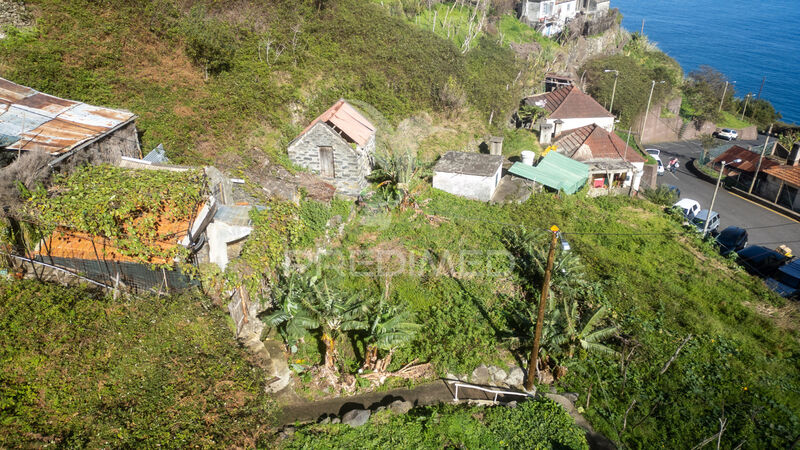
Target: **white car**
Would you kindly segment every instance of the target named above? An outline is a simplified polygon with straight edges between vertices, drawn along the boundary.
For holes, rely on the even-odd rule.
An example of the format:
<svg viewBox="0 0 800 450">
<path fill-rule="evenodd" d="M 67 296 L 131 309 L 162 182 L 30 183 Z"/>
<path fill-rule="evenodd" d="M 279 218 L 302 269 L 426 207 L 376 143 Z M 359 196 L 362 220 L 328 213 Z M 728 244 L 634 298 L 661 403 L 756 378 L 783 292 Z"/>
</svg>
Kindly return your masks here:
<svg viewBox="0 0 800 450">
<path fill-rule="evenodd" d="M 659 157 L 660 155 L 660 150 L 658 149 L 650 148 L 645 150 L 646 152 L 654 157 Z"/>
<path fill-rule="evenodd" d="M 700 205 L 697 201 L 690 199 L 686 198 L 678 201 L 673 206 L 681 209 L 685 218 L 689 220 L 693 219 L 701 209 Z"/>
<path fill-rule="evenodd" d="M 717 137 L 721 139 L 725 139 L 729 141 L 738 139 L 738 133 L 736 130 L 724 128 L 717 132 Z"/>
<path fill-rule="evenodd" d="M 664 175 L 665 171 L 664 165 L 663 164 L 659 156 L 653 155 L 651 155 L 655 160 L 657 164 L 657 175 Z"/>
</svg>

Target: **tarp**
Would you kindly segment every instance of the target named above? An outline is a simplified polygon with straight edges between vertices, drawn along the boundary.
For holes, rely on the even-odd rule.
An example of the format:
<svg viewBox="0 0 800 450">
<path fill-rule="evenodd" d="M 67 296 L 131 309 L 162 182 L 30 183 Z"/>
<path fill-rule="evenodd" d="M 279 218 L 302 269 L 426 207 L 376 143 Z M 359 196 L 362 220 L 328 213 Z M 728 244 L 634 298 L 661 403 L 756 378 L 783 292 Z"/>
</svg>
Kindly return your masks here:
<svg viewBox="0 0 800 450">
<path fill-rule="evenodd" d="M 585 164 L 571 159 L 556 152 L 552 151 L 543 157 L 535 167 L 518 162 L 511 166 L 509 172 L 518 176 L 529 179 L 554 189 L 561 190 L 568 194 L 572 194 L 576 192 L 586 184 L 589 174 L 589 167 Z"/>
</svg>

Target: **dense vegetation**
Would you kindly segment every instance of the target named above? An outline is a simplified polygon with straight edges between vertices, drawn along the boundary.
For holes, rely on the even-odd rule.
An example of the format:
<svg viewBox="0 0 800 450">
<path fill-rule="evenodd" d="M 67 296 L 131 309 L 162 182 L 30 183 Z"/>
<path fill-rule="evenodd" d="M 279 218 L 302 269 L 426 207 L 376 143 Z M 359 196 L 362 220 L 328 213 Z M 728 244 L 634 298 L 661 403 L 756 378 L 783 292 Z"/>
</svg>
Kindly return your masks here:
<svg viewBox="0 0 800 450">
<path fill-rule="evenodd" d="M 518 314 L 535 306 L 537 285 L 523 280 L 509 260 L 504 237 L 522 223 L 530 231 L 543 230 L 555 223 L 562 228 L 574 251 L 557 257 L 566 273 L 553 279 L 557 300 L 548 312 L 564 318 L 578 308 L 577 331 L 570 332 L 550 318 L 544 325 L 577 345 L 570 350 L 557 342 L 545 345 L 543 356 L 569 370 L 557 383 L 564 389 L 580 392 L 579 402 L 595 427 L 615 441 L 628 445 L 692 446 L 717 432 L 723 411 L 727 424 L 721 440 L 733 447 L 744 441 L 750 448 L 766 441 L 777 447 L 792 442 L 799 431 L 797 391 L 800 385 L 798 329 L 780 317 L 795 310 L 730 261 L 717 256 L 716 249 L 650 202 L 625 198 L 589 198 L 538 193 L 523 205 L 491 206 L 465 200 L 425 187 L 413 188 L 415 207 L 362 213 L 363 217 L 347 226 L 345 237 L 322 262 L 339 276 L 330 278 L 332 288 L 345 295 L 382 296 L 387 267 L 391 269 L 391 302 L 409 307 L 425 331 L 396 351 L 392 365 L 396 368 L 416 358 L 433 362 L 439 372 L 469 373 L 479 363 L 511 364 L 527 356 L 531 322 Z M 580 331 L 602 306 L 607 310 L 602 321 L 619 329 L 618 337 L 602 342 L 616 353 L 596 352 L 579 341 L 597 330 Z M 343 340 L 339 347 L 341 370 L 351 373 L 358 368 L 362 349 Z M 314 365 L 323 362 L 318 349 L 319 335 L 310 333 L 298 356 Z M 546 235 L 534 233 L 532 240 L 540 250 L 546 248 Z M 687 337 L 675 361 L 666 365 Z"/>
<path fill-rule="evenodd" d="M 0 76 L 58 96 L 129 109 L 139 115 L 137 122 L 146 149 L 164 141 L 170 157 L 179 162 L 213 161 L 228 168 L 240 168 L 267 155 L 287 165 L 284 147 L 310 119 L 341 97 L 370 103 L 392 123 L 420 111 L 443 111 L 439 93 L 449 79 L 466 94 L 467 106 L 485 119 L 509 116 L 516 102 L 512 88 L 518 72 L 513 54 L 492 40 L 475 38 L 476 51 L 463 54 L 453 43 L 390 14 L 377 3 L 352 0 L 312 1 L 238 2 L 234 7 L 214 1 L 193 2 L 195 6 L 183 8 L 179 2 L 156 0 L 135 3 L 114 0 L 97 4 L 80 0 L 34 1 L 29 2 L 41 15 L 34 30 L 12 33 L 0 43 Z"/>
<path fill-rule="evenodd" d="M 32 281 L 12 282 L 0 281 L 0 327 L 3 331 L 0 359 L 0 445 L 11 448 L 44 446 L 52 444 L 69 447 L 172 447 L 236 445 L 251 446 L 264 436 L 274 414 L 274 402 L 265 396 L 263 374 L 252 367 L 245 352 L 237 348 L 224 313 L 203 299 L 189 294 L 171 297 L 140 296 L 134 299 L 115 299 L 81 288 L 56 286 Z"/>
<path fill-rule="evenodd" d="M 500 407 L 470 407 L 447 405 L 415 409 L 407 415 L 392 415 L 387 411 L 371 418 L 368 426 L 353 428 L 347 425 L 312 425 L 299 429 L 292 439 L 283 444 L 283 448 L 430 448 L 444 448 L 589 449 L 582 431 L 560 406 L 548 400 L 540 399 L 521 403 L 516 408 Z"/>
</svg>

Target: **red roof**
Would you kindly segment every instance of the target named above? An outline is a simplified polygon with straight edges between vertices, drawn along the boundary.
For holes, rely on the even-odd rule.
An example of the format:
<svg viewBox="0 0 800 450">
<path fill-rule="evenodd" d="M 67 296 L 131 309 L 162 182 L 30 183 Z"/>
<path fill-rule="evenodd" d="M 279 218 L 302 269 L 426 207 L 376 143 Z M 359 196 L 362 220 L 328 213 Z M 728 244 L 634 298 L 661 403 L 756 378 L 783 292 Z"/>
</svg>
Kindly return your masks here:
<svg viewBox="0 0 800 450">
<path fill-rule="evenodd" d="M 777 165 L 764 170 L 764 172 L 774 177 L 796 186 L 800 186 L 800 166 Z"/>
<path fill-rule="evenodd" d="M 560 151 L 572 158 L 584 144 L 591 153 L 591 160 L 607 159 L 612 160 L 623 160 L 629 162 L 647 162 L 646 158 L 632 147 L 628 145 L 626 150 L 626 142 L 614 133 L 610 133 L 596 124 L 593 124 L 565 132 L 558 136 L 554 143 Z"/>
<path fill-rule="evenodd" d="M 757 153 L 736 145 L 734 145 L 713 160 L 713 164 L 718 164 L 724 161 L 728 162 L 725 167 L 729 170 L 733 169 L 744 172 L 754 172 L 758 166 L 758 162 L 761 154 Z M 780 165 L 770 159 L 764 158 L 761 164 L 761 171 L 773 167 Z M 731 163 L 737 159 L 742 159 L 741 163 Z"/>
<path fill-rule="evenodd" d="M 304 134 L 313 127 L 316 123 L 321 122 L 326 123 L 341 133 L 347 139 L 358 144 L 359 146 L 364 147 L 375 132 L 376 128 L 362 115 L 345 100 L 341 99 L 330 108 L 315 119 L 305 128 L 301 134 Z"/>
<path fill-rule="evenodd" d="M 614 116 L 590 96 L 584 93 L 575 86 L 567 86 L 547 93 L 529 97 L 524 100 L 525 104 L 540 106 L 547 110 L 551 119 L 590 118 L 606 118 Z"/>
</svg>

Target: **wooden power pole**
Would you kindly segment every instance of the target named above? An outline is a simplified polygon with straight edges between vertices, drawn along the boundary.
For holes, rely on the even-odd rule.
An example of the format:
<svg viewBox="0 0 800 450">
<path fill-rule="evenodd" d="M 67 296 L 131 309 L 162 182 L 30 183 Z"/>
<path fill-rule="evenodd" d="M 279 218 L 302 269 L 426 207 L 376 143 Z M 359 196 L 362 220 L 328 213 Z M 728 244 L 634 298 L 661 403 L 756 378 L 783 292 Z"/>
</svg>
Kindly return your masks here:
<svg viewBox="0 0 800 450">
<path fill-rule="evenodd" d="M 538 367 L 538 356 L 545 312 L 548 296 L 549 287 L 552 269 L 554 261 L 554 255 L 559 228 L 554 225 L 550 228 L 552 235 L 542 289 L 535 329 L 534 343 L 529 362 L 527 377 L 524 386 L 528 392 L 533 388 L 534 375 Z"/>
<path fill-rule="evenodd" d="M 752 180 L 750 186 L 748 190 L 748 194 L 751 194 L 755 185 L 757 177 L 761 168 L 763 160 L 770 138 L 774 124 L 771 124 L 766 137 L 765 143 L 763 148 Z"/>
</svg>

